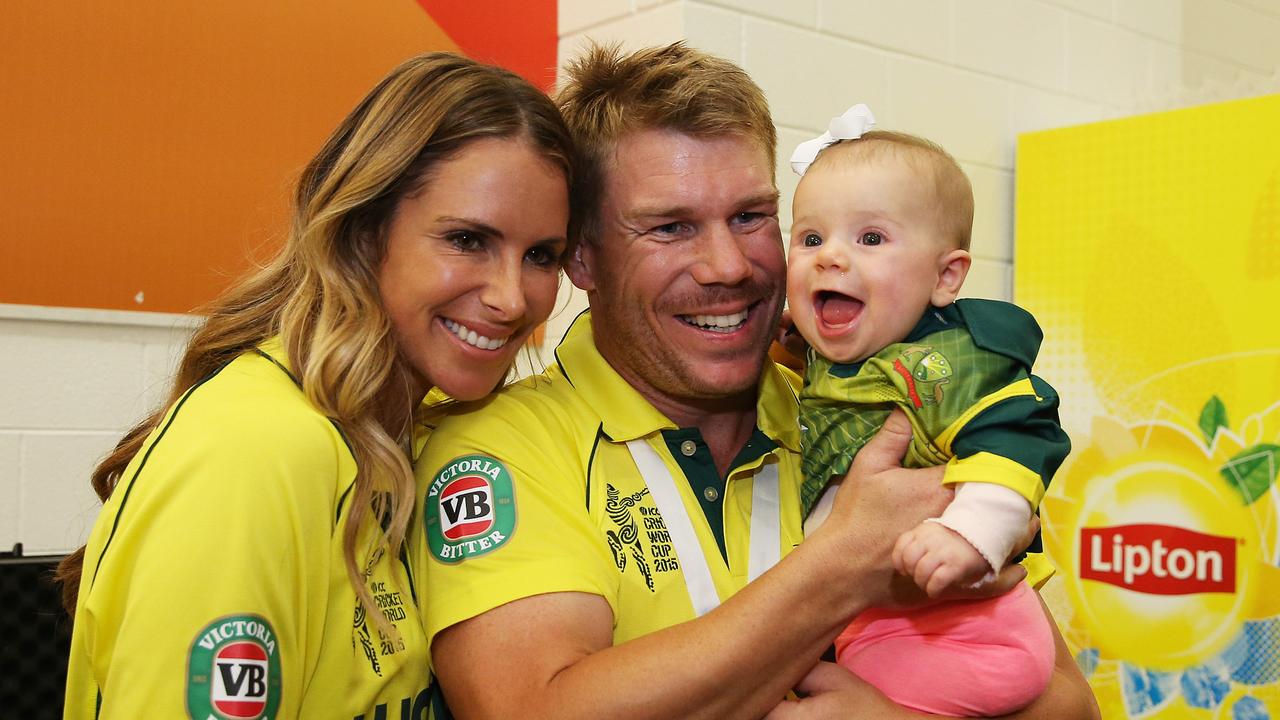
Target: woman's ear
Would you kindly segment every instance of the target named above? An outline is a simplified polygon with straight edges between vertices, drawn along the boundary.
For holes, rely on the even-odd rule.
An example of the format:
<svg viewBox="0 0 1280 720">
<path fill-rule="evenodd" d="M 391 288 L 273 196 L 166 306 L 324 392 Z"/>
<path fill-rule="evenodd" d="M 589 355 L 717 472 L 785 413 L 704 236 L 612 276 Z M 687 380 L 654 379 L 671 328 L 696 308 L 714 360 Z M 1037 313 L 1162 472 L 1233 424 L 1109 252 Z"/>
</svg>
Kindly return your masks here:
<svg viewBox="0 0 1280 720">
<path fill-rule="evenodd" d="M 566 273 L 574 285 L 586 292 L 594 291 L 594 279 L 592 269 L 594 265 L 594 248 L 586 242 L 579 242 L 575 247 L 565 267 Z"/>
<path fill-rule="evenodd" d="M 931 296 L 931 302 L 934 307 L 941 307 L 950 304 L 956 299 L 966 277 L 972 262 L 971 256 L 967 251 L 960 249 L 955 249 L 943 255 L 938 262 L 939 271 L 938 280 Z"/>
</svg>

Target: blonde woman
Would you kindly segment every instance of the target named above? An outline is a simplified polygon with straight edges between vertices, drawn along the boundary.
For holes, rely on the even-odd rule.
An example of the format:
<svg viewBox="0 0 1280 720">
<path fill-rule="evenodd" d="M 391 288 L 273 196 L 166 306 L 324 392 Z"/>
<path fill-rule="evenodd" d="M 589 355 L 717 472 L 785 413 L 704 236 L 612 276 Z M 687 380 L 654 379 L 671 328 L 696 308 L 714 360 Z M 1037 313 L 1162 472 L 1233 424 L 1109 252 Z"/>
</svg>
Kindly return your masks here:
<svg viewBox="0 0 1280 720">
<path fill-rule="evenodd" d="M 544 94 L 508 72 L 444 53 L 410 59 L 384 79 L 340 125 L 300 177 L 291 232 L 278 258 L 215 302 L 181 360 L 167 407 L 139 423 L 92 475 L 104 507 L 86 547 L 61 565 L 66 600 L 75 617 L 65 711 L 66 718 L 384 718 L 423 717 L 430 702 L 428 656 L 403 541 L 415 500 L 411 464 L 416 409 L 432 387 L 458 399 L 478 399 L 500 384 L 518 349 L 552 308 L 567 237 L 571 142 L 559 115 Z"/>
</svg>

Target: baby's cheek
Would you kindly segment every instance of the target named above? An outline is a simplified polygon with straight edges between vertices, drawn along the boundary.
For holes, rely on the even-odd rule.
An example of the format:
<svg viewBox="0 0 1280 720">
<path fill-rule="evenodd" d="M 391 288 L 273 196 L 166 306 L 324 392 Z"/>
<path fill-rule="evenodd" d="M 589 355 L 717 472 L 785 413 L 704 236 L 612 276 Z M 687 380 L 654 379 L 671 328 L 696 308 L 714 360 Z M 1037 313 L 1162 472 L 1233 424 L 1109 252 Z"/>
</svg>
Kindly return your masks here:
<svg viewBox="0 0 1280 720">
<path fill-rule="evenodd" d="M 786 280 L 788 306 L 795 312 L 798 307 L 805 304 L 803 300 L 809 293 L 808 275 L 799 260 L 789 261 Z"/>
</svg>

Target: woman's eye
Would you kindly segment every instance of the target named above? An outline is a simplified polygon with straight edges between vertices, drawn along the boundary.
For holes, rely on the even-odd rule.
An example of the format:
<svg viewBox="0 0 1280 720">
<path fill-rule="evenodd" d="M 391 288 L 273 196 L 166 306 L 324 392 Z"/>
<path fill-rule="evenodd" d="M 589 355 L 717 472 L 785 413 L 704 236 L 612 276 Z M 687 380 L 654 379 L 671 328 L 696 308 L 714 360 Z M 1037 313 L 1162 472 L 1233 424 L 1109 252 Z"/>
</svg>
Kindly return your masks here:
<svg viewBox="0 0 1280 720">
<path fill-rule="evenodd" d="M 803 246 L 808 247 L 815 247 L 822 244 L 822 239 L 818 234 L 809 233 L 803 239 Z"/>
<path fill-rule="evenodd" d="M 469 231 L 455 231 L 446 236 L 449 241 L 458 249 L 464 251 L 468 251 L 481 249 L 484 244 L 484 238 L 481 234 Z"/>
<path fill-rule="evenodd" d="M 537 267 L 549 267 L 558 266 L 561 259 L 561 255 L 550 248 L 544 247 L 535 247 L 528 250 L 526 254 L 526 260 Z"/>
<path fill-rule="evenodd" d="M 883 239 L 879 232 L 865 232 L 861 237 L 860 244 L 871 246 L 880 245 Z"/>
</svg>

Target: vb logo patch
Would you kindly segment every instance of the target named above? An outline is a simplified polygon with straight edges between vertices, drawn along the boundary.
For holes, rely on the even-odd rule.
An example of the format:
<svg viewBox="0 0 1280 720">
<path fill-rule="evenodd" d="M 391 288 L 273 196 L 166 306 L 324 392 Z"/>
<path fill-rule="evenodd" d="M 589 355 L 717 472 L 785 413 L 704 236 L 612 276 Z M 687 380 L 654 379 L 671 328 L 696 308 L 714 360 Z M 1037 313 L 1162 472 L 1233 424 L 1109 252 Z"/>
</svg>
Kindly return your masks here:
<svg viewBox="0 0 1280 720">
<path fill-rule="evenodd" d="M 279 707 L 281 692 L 280 663 L 275 633 L 267 620 L 255 615 L 226 616 L 209 624 L 196 636 L 189 653 L 186 696 L 188 712 L 191 718 L 203 720 L 273 720 Z"/>
<path fill-rule="evenodd" d="M 424 503 L 423 514 L 429 547 L 434 558 L 442 562 L 452 564 L 487 553 L 499 547 L 508 540 L 515 528 L 516 513 L 511 475 L 502 463 L 488 456 L 471 455 L 453 459 L 439 471 L 429 485 Z"/>
</svg>

